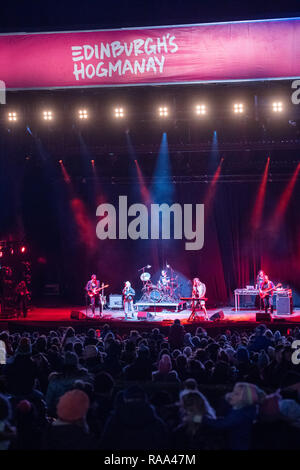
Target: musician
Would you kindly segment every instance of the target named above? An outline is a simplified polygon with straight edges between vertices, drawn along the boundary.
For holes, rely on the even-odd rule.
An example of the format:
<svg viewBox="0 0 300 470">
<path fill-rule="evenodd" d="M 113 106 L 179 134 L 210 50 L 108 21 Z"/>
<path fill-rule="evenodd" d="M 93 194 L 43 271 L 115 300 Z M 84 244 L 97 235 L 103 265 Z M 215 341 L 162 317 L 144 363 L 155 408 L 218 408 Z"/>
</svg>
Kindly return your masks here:
<svg viewBox="0 0 300 470">
<path fill-rule="evenodd" d="M 193 280 L 192 295 L 193 300 L 192 301 L 192 311 L 189 320 L 191 320 L 195 319 L 197 315 L 196 316 L 197 307 L 204 312 L 205 320 L 209 320 L 205 304 L 205 301 L 206 285 L 199 280 L 199 278 L 194 278 Z"/>
<path fill-rule="evenodd" d="M 127 320 L 128 313 L 131 313 L 131 318 L 134 318 L 134 314 L 133 299 L 135 295 L 135 290 L 131 287 L 131 283 L 128 281 L 126 281 L 122 292 L 123 294 L 123 300 L 125 316 L 125 320 Z"/>
<path fill-rule="evenodd" d="M 29 293 L 25 281 L 23 280 L 17 285 L 15 289 L 16 295 L 16 302 L 18 306 L 19 311 L 18 316 L 18 318 L 22 312 L 24 318 L 28 317 L 27 316 L 28 307 Z"/>
<path fill-rule="evenodd" d="M 265 279 L 265 275 L 266 275 L 263 270 L 260 270 L 258 273 L 256 280 L 257 288 L 258 289 L 260 289 L 262 284 L 263 284 Z"/>
<path fill-rule="evenodd" d="M 161 272 L 161 276 L 160 276 L 158 284 L 160 288 L 164 290 L 164 291 L 168 289 L 170 281 L 170 279 L 167 275 L 167 271 L 166 270 L 162 270 Z"/>
<path fill-rule="evenodd" d="M 263 283 L 261 285 L 260 289 L 260 293 L 263 298 L 265 313 L 267 313 L 269 308 L 272 315 L 274 306 L 273 305 L 273 296 L 275 287 L 274 283 L 270 280 L 269 279 L 268 275 L 265 275 Z"/>
<path fill-rule="evenodd" d="M 96 274 L 92 274 L 91 278 L 87 283 L 85 289 L 90 300 L 90 304 L 92 311 L 94 317 L 95 312 L 96 300 L 97 299 L 98 299 L 99 307 L 99 311 L 100 315 L 102 314 L 103 306 L 102 302 L 101 301 L 99 292 L 100 286 L 100 282 L 97 278 Z"/>
</svg>

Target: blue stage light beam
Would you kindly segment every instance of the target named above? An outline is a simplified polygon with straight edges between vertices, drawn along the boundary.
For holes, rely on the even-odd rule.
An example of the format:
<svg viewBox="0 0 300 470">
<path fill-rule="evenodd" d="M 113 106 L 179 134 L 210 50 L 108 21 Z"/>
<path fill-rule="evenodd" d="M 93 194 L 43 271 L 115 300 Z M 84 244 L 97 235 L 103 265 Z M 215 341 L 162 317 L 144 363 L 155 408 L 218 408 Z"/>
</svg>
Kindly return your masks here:
<svg viewBox="0 0 300 470">
<path fill-rule="evenodd" d="M 214 130 L 211 148 L 208 165 L 208 169 L 209 173 L 215 171 L 220 162 L 220 158 L 218 140 L 218 135 L 216 130 Z"/>
<path fill-rule="evenodd" d="M 153 177 L 152 187 L 151 189 L 152 195 L 152 199 L 154 203 L 162 204 L 163 203 L 172 204 L 174 199 L 174 185 L 171 179 L 171 166 L 168 145 L 167 135 L 164 131 L 162 138 L 155 169 Z"/>
</svg>

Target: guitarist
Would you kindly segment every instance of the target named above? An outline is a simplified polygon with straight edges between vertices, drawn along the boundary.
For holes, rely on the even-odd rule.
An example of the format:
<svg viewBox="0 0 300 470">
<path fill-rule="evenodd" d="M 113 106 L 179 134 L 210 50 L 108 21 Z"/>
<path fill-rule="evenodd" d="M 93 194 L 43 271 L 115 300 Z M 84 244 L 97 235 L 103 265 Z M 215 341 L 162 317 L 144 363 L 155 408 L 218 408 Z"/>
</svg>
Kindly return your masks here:
<svg viewBox="0 0 300 470">
<path fill-rule="evenodd" d="M 261 285 L 260 288 L 260 296 L 263 300 L 265 312 L 266 313 L 268 312 L 268 308 L 270 308 L 271 314 L 273 313 L 273 296 L 275 287 L 274 283 L 270 280 L 269 279 L 268 275 L 265 275 L 264 280 Z"/>
<path fill-rule="evenodd" d="M 87 282 L 86 287 L 85 289 L 90 299 L 90 303 L 92 311 L 94 317 L 95 311 L 95 307 L 96 299 L 99 295 L 100 289 L 100 282 L 97 278 L 96 274 L 92 274 L 91 279 Z M 100 312 L 100 316 L 102 313 L 102 303 L 100 300 L 99 304 Z"/>
</svg>

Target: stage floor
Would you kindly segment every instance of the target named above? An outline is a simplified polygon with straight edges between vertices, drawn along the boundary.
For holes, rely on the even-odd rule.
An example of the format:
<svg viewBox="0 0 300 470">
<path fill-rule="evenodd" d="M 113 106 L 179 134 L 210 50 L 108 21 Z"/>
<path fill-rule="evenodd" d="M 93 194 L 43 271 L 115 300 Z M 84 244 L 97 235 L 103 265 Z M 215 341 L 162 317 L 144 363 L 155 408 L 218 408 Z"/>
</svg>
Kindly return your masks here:
<svg viewBox="0 0 300 470">
<path fill-rule="evenodd" d="M 9 319 L 0 318 L 0 330 L 14 326 L 19 328 L 32 326 L 31 328 L 38 327 L 53 328 L 63 326 L 67 326 L 100 327 L 105 323 L 113 324 L 116 327 L 127 327 L 131 329 L 140 325 L 147 325 L 148 327 L 161 326 L 166 326 L 172 323 L 174 319 L 180 319 L 182 324 L 189 326 L 196 325 L 206 327 L 226 326 L 230 327 L 237 326 L 241 327 L 245 326 L 254 327 L 256 323 L 256 315 L 257 311 L 247 310 L 235 312 L 232 307 L 228 307 L 208 310 L 209 319 L 216 313 L 222 310 L 225 318 L 221 321 L 205 321 L 203 316 L 200 312 L 196 321 L 188 322 L 191 311 L 186 309 L 176 313 L 168 311 L 164 311 L 158 312 L 148 320 L 138 320 L 136 311 L 134 319 L 129 318 L 125 320 L 123 310 L 104 310 L 103 317 L 99 319 L 99 315 L 91 316 L 91 311 L 86 318 L 86 311 L 84 307 L 65 306 L 63 307 L 36 307 L 29 311 L 27 319 L 14 317 Z M 298 323 L 300 326 L 300 309 L 297 307 L 291 315 L 280 315 L 273 314 L 272 319 L 272 323 L 294 326 Z M 71 319 L 71 311 L 76 311 L 82 314 L 80 319 Z"/>
</svg>

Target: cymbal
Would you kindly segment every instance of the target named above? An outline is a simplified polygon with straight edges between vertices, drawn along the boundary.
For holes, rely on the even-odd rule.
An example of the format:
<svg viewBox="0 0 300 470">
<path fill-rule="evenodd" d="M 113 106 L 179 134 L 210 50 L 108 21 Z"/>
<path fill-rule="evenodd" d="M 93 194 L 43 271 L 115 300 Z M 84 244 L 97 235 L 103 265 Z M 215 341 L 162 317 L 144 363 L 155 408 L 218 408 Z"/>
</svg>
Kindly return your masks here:
<svg viewBox="0 0 300 470">
<path fill-rule="evenodd" d="M 146 281 L 150 280 L 151 276 L 151 274 L 147 272 L 145 272 L 141 274 L 140 278 L 142 281 Z"/>
</svg>

